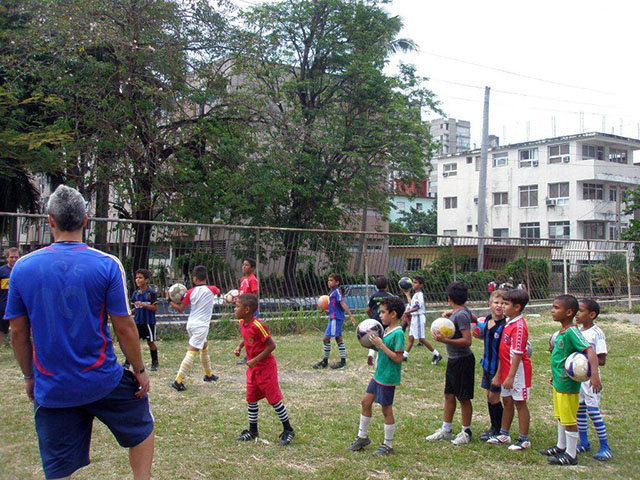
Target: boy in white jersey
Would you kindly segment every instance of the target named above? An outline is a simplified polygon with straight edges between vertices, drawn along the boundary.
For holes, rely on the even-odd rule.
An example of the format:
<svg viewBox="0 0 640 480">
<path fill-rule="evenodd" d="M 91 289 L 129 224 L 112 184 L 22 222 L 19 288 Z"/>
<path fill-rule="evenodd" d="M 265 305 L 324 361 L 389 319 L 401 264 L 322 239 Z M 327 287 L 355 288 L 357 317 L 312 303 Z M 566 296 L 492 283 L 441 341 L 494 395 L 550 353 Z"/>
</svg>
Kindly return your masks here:
<svg viewBox="0 0 640 480">
<path fill-rule="evenodd" d="M 212 372 L 207 340 L 214 303 L 214 297 L 220 294 L 220 290 L 215 286 L 207 284 L 207 268 L 201 265 L 194 267 L 192 280 L 195 287 L 188 290 L 180 304 L 174 302 L 168 297 L 169 305 L 182 314 L 190 304 L 191 308 L 186 327 L 189 337 L 189 342 L 186 355 L 181 364 L 175 380 L 171 386 L 178 391 L 186 390 L 183 381 L 194 362 L 199 351 L 205 375 L 203 381 L 212 382 L 218 379 Z"/>
<path fill-rule="evenodd" d="M 413 297 L 408 289 L 405 293 L 408 303 L 405 314 L 411 314 L 411 320 L 409 334 L 409 338 L 406 349 L 403 354 L 403 361 L 407 363 L 409 354 L 412 348 L 415 339 L 418 339 L 418 342 L 426 346 L 432 353 L 432 364 L 437 365 L 443 358 L 437 350 L 426 340 L 425 335 L 426 314 L 423 290 L 425 281 L 423 276 L 417 275 L 412 279 Z"/>
<path fill-rule="evenodd" d="M 605 461 L 612 458 L 612 453 L 608 443 L 606 427 L 599 408 L 601 393 L 594 393 L 591 387 L 590 380 L 582 383 L 579 395 L 579 404 L 577 419 L 580 441 L 577 448 L 578 453 L 587 452 L 591 449 L 588 439 L 588 426 L 587 415 L 591 419 L 597 434 L 600 445 L 600 449 L 593 455 L 594 459 Z M 590 299 L 582 299 L 579 303 L 579 307 L 576 321 L 582 334 L 594 350 L 598 358 L 598 364 L 604 367 L 608 351 L 605 335 L 601 328 L 593 322 L 600 312 L 599 304 L 595 301 Z"/>
</svg>

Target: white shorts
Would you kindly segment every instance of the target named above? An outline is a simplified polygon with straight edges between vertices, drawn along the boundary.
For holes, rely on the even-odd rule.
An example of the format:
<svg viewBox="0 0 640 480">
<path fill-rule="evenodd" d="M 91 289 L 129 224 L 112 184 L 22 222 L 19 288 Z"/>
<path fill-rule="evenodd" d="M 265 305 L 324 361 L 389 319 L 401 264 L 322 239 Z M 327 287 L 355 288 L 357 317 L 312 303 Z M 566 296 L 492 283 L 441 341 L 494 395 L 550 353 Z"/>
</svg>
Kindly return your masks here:
<svg viewBox="0 0 640 480">
<path fill-rule="evenodd" d="M 411 315 L 411 321 L 410 326 L 409 335 L 417 339 L 425 339 L 425 327 L 426 319 L 424 315 Z"/>
<path fill-rule="evenodd" d="M 581 388 L 579 394 L 579 402 L 584 403 L 589 407 L 600 407 L 600 400 L 601 396 L 600 392 L 594 393 L 591 386 L 590 381 L 586 381 L 581 384 Z"/>
<path fill-rule="evenodd" d="M 514 381 L 514 386 L 509 389 L 502 387 L 501 392 L 502 397 L 511 397 L 515 401 L 525 401 L 530 399 L 530 387 L 517 387 Z"/>
<path fill-rule="evenodd" d="M 194 348 L 201 350 L 207 342 L 207 339 L 209 330 L 209 326 L 197 326 L 191 327 L 187 326 L 187 331 L 189 335 L 189 345 Z"/>
</svg>

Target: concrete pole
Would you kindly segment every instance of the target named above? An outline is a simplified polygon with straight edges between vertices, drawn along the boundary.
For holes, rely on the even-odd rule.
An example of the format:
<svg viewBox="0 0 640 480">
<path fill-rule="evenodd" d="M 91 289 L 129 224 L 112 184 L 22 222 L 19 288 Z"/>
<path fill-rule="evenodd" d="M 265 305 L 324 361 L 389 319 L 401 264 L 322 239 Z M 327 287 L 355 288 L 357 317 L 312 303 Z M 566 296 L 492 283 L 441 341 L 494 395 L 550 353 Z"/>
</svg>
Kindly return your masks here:
<svg viewBox="0 0 640 480">
<path fill-rule="evenodd" d="M 488 146 L 489 101 L 490 91 L 490 87 L 485 87 L 483 118 L 482 140 L 479 173 L 478 198 L 477 216 L 478 234 L 478 271 L 484 271 L 484 258 L 485 226 L 487 218 L 486 206 L 487 200 L 487 168 Z"/>
</svg>

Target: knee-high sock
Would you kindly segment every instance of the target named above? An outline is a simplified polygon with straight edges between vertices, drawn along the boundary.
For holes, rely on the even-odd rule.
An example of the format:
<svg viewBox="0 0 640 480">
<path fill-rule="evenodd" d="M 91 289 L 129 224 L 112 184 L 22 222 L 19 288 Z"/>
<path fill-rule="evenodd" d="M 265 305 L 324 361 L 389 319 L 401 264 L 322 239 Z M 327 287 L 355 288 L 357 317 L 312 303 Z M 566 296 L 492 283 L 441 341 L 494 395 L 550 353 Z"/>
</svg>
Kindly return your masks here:
<svg viewBox="0 0 640 480">
<path fill-rule="evenodd" d="M 499 431 L 501 429 L 501 425 L 503 414 L 503 409 L 504 411 L 503 405 L 500 400 L 497 403 L 493 404 L 493 407 L 496 424 L 495 422 L 495 431 Z"/>
<path fill-rule="evenodd" d="M 208 346 L 206 347 L 200 351 L 200 356 L 201 362 L 204 372 L 206 376 L 211 376 L 212 372 L 210 355 L 209 354 L 208 350 Z"/>
<path fill-rule="evenodd" d="M 368 430 L 372 417 L 368 417 L 361 414 L 360 419 L 358 435 L 361 438 L 366 438 L 368 435 Z"/>
<path fill-rule="evenodd" d="M 558 428 L 557 447 L 560 449 L 565 450 L 567 446 L 566 441 L 566 429 L 560 422 L 558 418 L 557 423 Z"/>
<path fill-rule="evenodd" d="M 258 431 L 258 418 L 259 408 L 257 402 L 248 402 L 247 406 L 248 406 L 249 429 L 252 434 L 257 435 Z"/>
<path fill-rule="evenodd" d="M 272 405 L 273 409 L 274 408 L 279 419 L 282 422 L 284 430 L 292 430 L 289 420 L 288 413 L 282 401 Z"/>
<path fill-rule="evenodd" d="M 393 439 L 394 434 L 396 429 L 396 425 L 395 423 L 390 425 L 385 424 L 384 427 L 384 444 L 391 448 L 392 447 Z"/>
<path fill-rule="evenodd" d="M 339 355 L 342 361 L 346 359 L 346 348 L 344 342 L 345 341 L 342 341 L 338 343 Z"/>
<path fill-rule="evenodd" d="M 198 351 L 188 350 L 181 364 L 178 372 L 176 378 L 177 383 L 182 383 L 183 379 L 185 378 L 194 362 L 197 352 Z"/>
<path fill-rule="evenodd" d="M 587 412 L 587 408 L 585 403 L 580 403 L 577 414 L 577 422 L 579 434 L 580 442 L 583 445 L 589 445 L 588 436 L 588 429 Z"/>
<path fill-rule="evenodd" d="M 576 458 L 577 452 L 577 445 L 579 436 L 577 432 L 566 431 L 566 453 L 573 458 Z"/>
<path fill-rule="evenodd" d="M 329 342 L 323 344 L 323 359 L 328 359 L 330 355 L 331 347 L 331 343 Z"/>
<path fill-rule="evenodd" d="M 596 431 L 600 444 L 600 448 L 609 448 L 608 441 L 605 424 L 600 411 L 599 407 L 587 407 L 587 412 L 592 421 Z"/>
</svg>

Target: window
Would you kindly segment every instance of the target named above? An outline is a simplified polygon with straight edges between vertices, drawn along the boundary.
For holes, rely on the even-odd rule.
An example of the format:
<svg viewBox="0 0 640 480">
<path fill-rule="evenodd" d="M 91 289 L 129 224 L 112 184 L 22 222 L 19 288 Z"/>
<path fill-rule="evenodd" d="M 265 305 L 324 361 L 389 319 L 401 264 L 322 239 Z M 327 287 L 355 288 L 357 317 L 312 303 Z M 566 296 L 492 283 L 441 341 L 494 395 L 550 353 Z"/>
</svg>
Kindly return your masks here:
<svg viewBox="0 0 640 480">
<path fill-rule="evenodd" d="M 473 161 L 473 157 L 469 156 L 470 157 L 466 157 L 466 162 L 467 164 L 471 164 Z"/>
<path fill-rule="evenodd" d="M 508 237 L 509 233 L 508 232 L 508 228 L 499 228 L 497 229 L 493 229 L 493 237 Z"/>
<path fill-rule="evenodd" d="M 493 157 L 493 167 L 507 166 L 508 162 L 508 152 L 504 152 L 502 153 L 493 154 L 492 159 Z"/>
<path fill-rule="evenodd" d="M 457 163 L 450 163 L 446 164 L 443 164 L 443 175 L 444 177 L 457 175 Z"/>
<path fill-rule="evenodd" d="M 604 222 L 584 222 L 583 231 L 583 235 L 584 239 L 605 239 L 605 226 Z"/>
<path fill-rule="evenodd" d="M 569 143 L 564 144 L 556 145 L 548 147 L 549 164 L 560 163 L 567 163 L 570 161 L 569 150 Z"/>
<path fill-rule="evenodd" d="M 548 185 L 548 198 L 555 200 L 554 204 L 559 205 L 566 205 L 569 201 L 569 182 L 564 182 L 560 183 L 553 183 Z"/>
<path fill-rule="evenodd" d="M 508 192 L 494 192 L 493 195 L 493 202 L 494 206 L 503 205 L 508 205 Z"/>
<path fill-rule="evenodd" d="M 422 259 L 420 258 L 407 258 L 407 271 L 416 271 L 422 268 Z"/>
<path fill-rule="evenodd" d="M 593 159 L 604 160 L 604 147 L 600 146 L 586 145 L 582 145 L 582 155 L 583 159 Z"/>
<path fill-rule="evenodd" d="M 584 183 L 583 186 L 583 200 L 603 200 L 604 185 L 600 184 Z"/>
<path fill-rule="evenodd" d="M 473 225 L 469 224 L 465 227 L 467 228 L 467 232 L 472 232 L 473 230 Z"/>
<path fill-rule="evenodd" d="M 405 211 L 405 206 L 406 206 L 404 201 L 399 201 L 395 203 L 397 204 L 397 210 L 400 211 Z"/>
<path fill-rule="evenodd" d="M 457 208 L 457 197 L 444 197 L 444 208 L 447 209 L 453 209 Z"/>
<path fill-rule="evenodd" d="M 549 222 L 549 238 L 558 239 L 570 239 L 570 221 L 559 221 L 557 222 Z"/>
<path fill-rule="evenodd" d="M 476 156 L 475 159 L 475 171 L 479 171 L 480 169 L 480 156 Z"/>
<path fill-rule="evenodd" d="M 416 204 L 416 210 L 421 211 L 423 210 L 423 204 L 419 202 L 417 203 Z"/>
<path fill-rule="evenodd" d="M 609 201 L 617 202 L 617 187 L 614 186 L 610 186 L 609 189 Z"/>
<path fill-rule="evenodd" d="M 529 185 L 527 186 L 519 186 L 520 207 L 538 207 L 538 185 Z"/>
<path fill-rule="evenodd" d="M 452 229 L 448 230 L 443 230 L 443 235 L 453 236 L 457 235 L 457 229 Z"/>
<path fill-rule="evenodd" d="M 531 222 L 529 223 L 520 223 L 520 236 L 524 238 L 540 238 L 540 222 Z"/>
<path fill-rule="evenodd" d="M 615 225 L 611 225 L 610 227 L 609 225 L 609 239 L 612 240 L 620 240 L 617 230 Z M 624 233 L 628 229 L 627 225 L 621 223 L 620 228 L 620 233 Z"/>
<path fill-rule="evenodd" d="M 527 149 L 519 150 L 518 155 L 519 153 L 519 168 L 528 167 L 534 167 L 538 165 L 538 148 Z"/>
<path fill-rule="evenodd" d="M 627 151 L 625 150 L 610 148 L 608 158 L 610 162 L 620 163 L 623 164 L 627 164 Z"/>
</svg>

